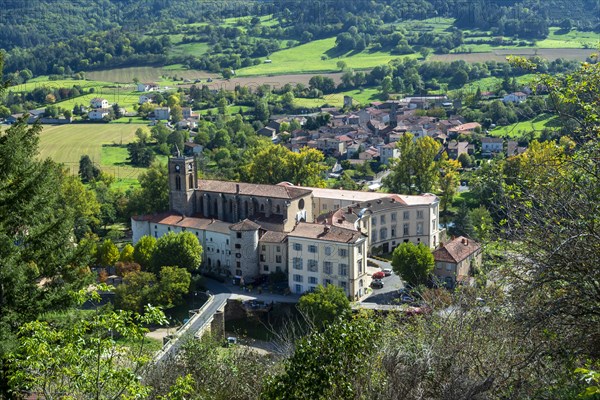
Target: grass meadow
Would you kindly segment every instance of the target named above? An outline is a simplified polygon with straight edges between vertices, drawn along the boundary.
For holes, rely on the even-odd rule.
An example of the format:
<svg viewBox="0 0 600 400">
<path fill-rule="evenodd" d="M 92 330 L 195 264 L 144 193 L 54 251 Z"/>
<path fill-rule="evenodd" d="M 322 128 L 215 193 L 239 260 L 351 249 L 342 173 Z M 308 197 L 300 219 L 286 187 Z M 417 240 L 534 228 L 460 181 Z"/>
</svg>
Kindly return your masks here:
<svg viewBox="0 0 600 400">
<path fill-rule="evenodd" d="M 44 126 L 40 139 L 40 158 L 50 158 L 59 163 L 63 163 L 70 173 L 76 175 L 78 171 L 80 157 L 85 154 L 104 171 L 115 176 L 118 187 L 138 186 L 137 176 L 146 169 L 133 167 L 127 164 L 128 155 L 125 145 L 134 140 L 134 132 L 140 126 L 135 124 L 113 124 L 99 123 L 97 124 L 74 124 L 58 126 Z"/>
<path fill-rule="evenodd" d="M 318 108 L 327 105 L 338 107 L 343 107 L 343 99 L 345 95 L 353 97 L 353 104 L 367 105 L 371 102 L 381 100 L 379 91 L 375 88 L 368 88 L 370 89 L 358 90 L 354 90 L 326 95 L 321 98 L 294 98 L 294 106 L 297 108 Z"/>
<path fill-rule="evenodd" d="M 513 124 L 496 128 L 490 131 L 490 135 L 498 137 L 508 137 L 515 138 L 533 131 L 537 138 L 543 129 L 557 127 L 558 117 L 552 114 L 540 114 L 540 115 L 531 120 L 520 122 Z"/>
</svg>

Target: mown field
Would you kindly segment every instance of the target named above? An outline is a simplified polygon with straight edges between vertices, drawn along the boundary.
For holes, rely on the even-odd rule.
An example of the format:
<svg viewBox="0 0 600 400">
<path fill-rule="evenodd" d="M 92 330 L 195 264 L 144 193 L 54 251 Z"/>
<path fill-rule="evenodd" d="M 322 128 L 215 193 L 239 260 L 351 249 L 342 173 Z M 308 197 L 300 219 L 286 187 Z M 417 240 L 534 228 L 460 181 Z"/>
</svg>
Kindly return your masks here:
<svg viewBox="0 0 600 400">
<path fill-rule="evenodd" d="M 142 82 L 154 82 L 161 85 L 174 85 L 176 82 L 171 78 L 175 77 L 192 80 L 199 79 L 204 80 L 210 77 L 214 77 L 217 75 L 205 71 L 193 70 L 189 70 L 180 65 L 175 64 L 163 67 L 154 67 L 146 66 L 138 67 L 118 68 L 106 70 L 94 71 L 86 73 L 86 77 L 100 81 L 127 83 L 132 83 L 134 78 L 138 79 Z"/>
<path fill-rule="evenodd" d="M 559 126 L 558 116 L 551 114 L 541 114 L 532 120 L 524 121 L 502 127 L 498 127 L 490 131 L 491 136 L 504 137 L 509 137 L 514 138 L 533 131 L 536 137 L 540 134 L 543 129 L 548 128 L 554 128 Z"/>
<path fill-rule="evenodd" d="M 387 63 L 392 59 L 404 57 L 416 58 L 420 56 L 416 54 L 401 56 L 382 51 L 376 52 L 371 52 L 367 50 L 360 52 L 338 53 L 335 49 L 335 37 L 317 40 L 298 46 L 275 52 L 269 58 L 272 62 L 244 68 L 235 71 L 238 76 L 272 75 L 329 72 L 339 71 L 336 63 L 343 60 L 349 68 L 358 69 L 367 69 Z"/>
<path fill-rule="evenodd" d="M 130 166 L 126 164 L 127 152 L 124 147 L 103 147 L 103 145 L 126 144 L 134 140 L 134 132 L 140 126 L 133 124 L 100 124 L 73 124 L 61 126 L 44 126 L 40 139 L 40 158 L 50 158 L 58 162 L 63 163 L 70 173 L 76 175 L 78 171 L 80 157 L 86 153 L 103 171 L 115 176 L 118 186 L 124 186 L 137 185 L 137 176 L 145 169 Z"/>
<path fill-rule="evenodd" d="M 373 88 L 360 90 L 355 90 L 325 95 L 321 98 L 314 99 L 306 98 L 294 98 L 294 106 L 297 108 L 318 108 L 327 105 L 338 107 L 342 107 L 344 95 L 352 96 L 354 105 L 367 105 L 371 102 L 381 100 L 378 89 Z"/>
</svg>

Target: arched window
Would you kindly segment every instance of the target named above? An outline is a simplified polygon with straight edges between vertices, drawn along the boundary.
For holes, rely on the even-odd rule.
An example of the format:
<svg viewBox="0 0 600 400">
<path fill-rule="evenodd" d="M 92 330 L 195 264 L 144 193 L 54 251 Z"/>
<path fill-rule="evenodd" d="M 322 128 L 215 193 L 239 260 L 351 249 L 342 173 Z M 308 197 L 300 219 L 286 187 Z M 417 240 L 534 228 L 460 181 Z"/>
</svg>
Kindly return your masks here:
<svg viewBox="0 0 600 400">
<path fill-rule="evenodd" d="M 175 182 L 176 190 L 181 190 L 181 180 L 180 176 L 176 176 L 175 178 Z"/>
<path fill-rule="evenodd" d="M 260 207 L 260 211 L 263 212 L 264 212 L 264 204 L 261 204 Z"/>
<path fill-rule="evenodd" d="M 276 213 L 279 214 L 281 213 L 280 205 L 277 205 L 276 208 Z"/>
<path fill-rule="evenodd" d="M 193 189 L 194 187 L 193 175 L 189 175 L 189 189 Z"/>
</svg>

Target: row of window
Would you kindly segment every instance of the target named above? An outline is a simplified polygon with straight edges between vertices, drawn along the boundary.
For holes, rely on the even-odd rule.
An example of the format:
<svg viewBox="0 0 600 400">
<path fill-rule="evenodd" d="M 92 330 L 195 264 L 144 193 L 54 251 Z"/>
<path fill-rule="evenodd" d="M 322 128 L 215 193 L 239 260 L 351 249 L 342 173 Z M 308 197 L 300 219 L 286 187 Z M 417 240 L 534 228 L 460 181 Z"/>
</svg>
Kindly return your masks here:
<svg viewBox="0 0 600 400">
<path fill-rule="evenodd" d="M 313 272 L 317 273 L 319 271 L 318 264 L 318 260 L 307 260 L 307 269 L 309 272 Z M 292 263 L 293 269 L 299 270 L 303 270 L 303 259 L 296 257 L 292 259 Z M 323 261 L 323 273 L 326 274 L 331 275 L 333 270 L 333 263 L 329 261 Z M 343 276 L 348 276 L 348 265 L 344 263 L 340 263 L 338 266 L 338 275 Z M 358 260 L 357 263 L 359 273 L 362 273 L 362 260 Z"/>
<path fill-rule="evenodd" d="M 308 284 L 314 285 L 318 285 L 320 283 L 319 282 L 318 278 L 313 276 L 309 276 L 307 280 L 308 280 Z M 301 275 L 293 275 L 293 281 L 297 283 L 303 283 L 304 281 L 303 276 Z M 333 280 L 326 278 L 322 280 L 322 285 L 325 286 L 329 285 L 333 285 Z M 347 282 L 345 281 L 339 281 L 339 282 L 338 286 L 343 287 L 341 288 L 347 289 Z"/>
<path fill-rule="evenodd" d="M 280 255 L 276 255 L 275 262 L 279 264 L 282 263 L 282 256 Z M 266 258 L 264 254 L 261 254 L 260 256 L 260 260 L 261 262 L 265 262 L 266 260 Z"/>
<path fill-rule="evenodd" d="M 379 239 L 380 240 L 386 240 L 388 237 L 388 228 L 381 228 L 379 231 L 379 237 L 378 235 L 378 231 L 374 229 L 372 230 L 371 235 L 372 241 L 375 242 Z M 403 226 L 403 232 L 402 236 L 410 236 L 410 224 L 406 222 Z M 417 224 L 416 235 L 423 235 L 423 222 L 418 222 Z M 396 227 L 395 225 L 390 228 L 390 237 L 392 238 L 396 237 Z"/>
<path fill-rule="evenodd" d="M 423 210 L 418 210 L 416 211 L 417 215 L 417 219 L 423 219 L 424 215 L 424 214 Z M 410 211 L 403 211 L 403 219 L 405 220 L 409 220 L 410 218 Z M 379 223 L 381 224 L 385 224 L 386 222 L 386 215 L 382 215 L 380 216 L 379 217 Z M 393 222 L 397 220 L 397 213 L 392 213 L 391 215 L 390 213 L 391 221 Z M 372 220 L 372 226 L 376 226 L 377 224 L 377 217 L 373 217 Z"/>
<path fill-rule="evenodd" d="M 348 250 L 343 248 L 339 248 L 341 249 L 338 249 L 338 256 L 342 257 L 346 257 L 348 254 Z M 308 252 L 311 253 L 317 253 L 319 248 L 315 245 L 308 245 Z M 293 250 L 298 251 L 302 251 L 304 246 L 300 243 L 294 243 L 293 246 Z M 327 246 L 324 250 L 325 256 L 329 256 L 333 253 L 333 249 L 331 247 Z M 359 250 L 359 254 L 362 254 L 362 249 L 359 245 L 358 250 Z"/>
<path fill-rule="evenodd" d="M 277 245 L 279 246 L 276 246 L 276 252 L 281 252 L 281 246 Z M 266 245 L 261 245 L 261 249 L 262 251 L 266 251 Z"/>
</svg>

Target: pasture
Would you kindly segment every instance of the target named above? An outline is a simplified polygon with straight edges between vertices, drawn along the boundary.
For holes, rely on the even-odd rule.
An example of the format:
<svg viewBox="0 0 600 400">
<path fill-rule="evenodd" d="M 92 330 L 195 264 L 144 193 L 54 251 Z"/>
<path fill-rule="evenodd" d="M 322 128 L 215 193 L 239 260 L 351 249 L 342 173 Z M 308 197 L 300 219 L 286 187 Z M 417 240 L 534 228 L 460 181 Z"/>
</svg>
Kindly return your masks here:
<svg viewBox="0 0 600 400">
<path fill-rule="evenodd" d="M 554 128 L 559 126 L 558 116 L 551 114 L 540 114 L 539 116 L 527 121 L 523 121 L 513 124 L 495 128 L 490 131 L 490 135 L 498 137 L 508 137 L 515 138 L 530 132 L 534 132 L 537 138 L 543 129 L 548 128 Z"/>
<path fill-rule="evenodd" d="M 375 88 L 369 88 L 371 89 L 355 90 L 325 95 L 320 98 L 294 98 L 294 107 L 299 108 L 319 108 L 328 105 L 342 108 L 344 95 L 351 96 L 353 99 L 353 105 L 367 105 L 371 102 L 380 100 L 379 91 Z"/>
<path fill-rule="evenodd" d="M 133 124 L 100 124 L 74 124 L 59 126 L 45 126 L 40 137 L 40 158 L 50 158 L 57 162 L 64 164 L 70 174 L 77 175 L 81 156 L 87 154 L 96 165 L 109 174 L 114 175 L 119 186 L 137 184 L 137 177 L 144 169 L 126 165 L 127 152 L 124 147 L 107 147 L 111 150 L 105 150 L 104 144 L 128 144 L 134 139 L 134 132 L 140 126 Z"/>
<path fill-rule="evenodd" d="M 174 77 L 193 80 L 198 79 L 206 79 L 217 75 L 206 71 L 192 70 L 185 69 L 182 65 L 172 65 L 163 67 L 155 67 L 145 66 L 137 67 L 117 68 L 105 70 L 93 71 L 86 73 L 87 77 L 95 80 L 112 82 L 127 83 L 133 83 L 133 79 L 137 78 L 142 82 L 154 82 L 163 85 L 169 84 L 174 85 L 173 80 L 167 77 Z"/>
<path fill-rule="evenodd" d="M 343 60 L 348 67 L 358 70 L 371 68 L 387 63 L 393 59 L 405 57 L 418 58 L 417 54 L 406 55 L 402 56 L 383 51 L 371 52 L 367 50 L 360 52 L 339 53 L 335 48 L 335 37 L 314 41 L 291 48 L 284 49 L 273 53 L 268 57 L 272 63 L 265 63 L 236 70 L 236 76 L 274 75 L 331 72 L 339 71 L 336 63 Z"/>
</svg>

